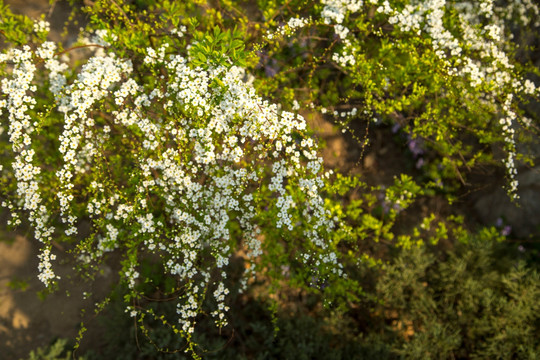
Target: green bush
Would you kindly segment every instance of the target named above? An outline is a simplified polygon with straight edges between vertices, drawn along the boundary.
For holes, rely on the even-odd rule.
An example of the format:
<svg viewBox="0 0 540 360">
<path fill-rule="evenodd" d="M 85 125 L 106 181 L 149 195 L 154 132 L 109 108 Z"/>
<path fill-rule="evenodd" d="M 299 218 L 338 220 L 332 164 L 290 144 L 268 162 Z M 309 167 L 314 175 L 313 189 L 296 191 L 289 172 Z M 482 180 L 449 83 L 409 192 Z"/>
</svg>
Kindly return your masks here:
<svg viewBox="0 0 540 360">
<path fill-rule="evenodd" d="M 377 284 L 376 291 L 381 300 L 378 312 L 390 315 L 386 320 L 393 321 L 386 326 L 398 335 L 393 345 L 394 352 L 406 358 L 471 358 L 532 359 L 540 356 L 538 341 L 540 326 L 539 306 L 536 300 L 540 294 L 539 274 L 536 270 L 526 266 L 523 261 L 515 259 L 507 244 L 500 243 L 495 235 L 489 234 L 475 236 L 463 243 L 459 243 L 454 250 L 447 253 L 422 247 L 405 248 L 384 270 Z"/>
<path fill-rule="evenodd" d="M 56 339 L 51 345 L 39 348 L 30 352 L 28 360 L 65 360 L 76 359 L 70 349 L 69 342 L 67 339 Z M 76 357 L 77 359 L 82 360 L 87 359 L 84 357 Z"/>
</svg>

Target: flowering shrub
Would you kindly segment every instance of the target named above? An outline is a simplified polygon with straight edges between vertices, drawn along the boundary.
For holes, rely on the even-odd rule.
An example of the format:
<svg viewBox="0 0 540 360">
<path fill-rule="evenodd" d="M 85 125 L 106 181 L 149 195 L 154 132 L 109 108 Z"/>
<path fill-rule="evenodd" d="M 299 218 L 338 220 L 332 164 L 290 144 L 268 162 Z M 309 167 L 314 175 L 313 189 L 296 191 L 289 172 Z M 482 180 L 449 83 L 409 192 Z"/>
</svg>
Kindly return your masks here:
<svg viewBox="0 0 540 360">
<path fill-rule="evenodd" d="M 294 15 L 276 6 L 267 12 L 274 13 L 268 27 L 283 36 L 267 36 L 260 48 L 264 55 L 263 65 L 271 78 L 264 78 L 260 81 L 262 92 L 300 101 L 333 115 L 338 123 L 352 131 L 359 126 L 348 126 L 352 123 L 384 123 L 402 128 L 416 141 L 424 142 L 433 155 L 416 163 L 435 181 L 454 178 L 465 184 L 465 173 L 478 163 L 490 163 L 493 155 L 485 145 L 495 145 L 504 148 L 506 154 L 503 160 L 508 177 L 508 192 L 516 198 L 516 159 L 532 160 L 516 150 L 516 140 L 524 141 L 528 133 L 534 132 L 533 114 L 525 114 L 520 105 L 532 97 L 538 97 L 538 89 L 530 78 L 536 70 L 513 60 L 519 44 L 512 42 L 514 29 L 537 29 L 540 24 L 535 20 L 540 9 L 533 2 L 455 1 L 436 0 L 420 1 L 399 1 L 377 0 L 355 1 L 327 0 L 306 10 L 299 2 L 287 7 L 291 12 L 311 14 L 294 23 L 303 25 L 303 29 L 280 23 L 277 19 Z"/>
<path fill-rule="evenodd" d="M 199 67 L 192 64 L 192 54 L 183 52 L 175 40 L 164 41 L 159 48 L 146 47 L 144 55 L 134 61 L 119 57 L 111 44 L 118 36 L 99 29 L 83 46 L 96 49 L 80 68 L 73 69 L 61 59 L 55 43 L 45 41 L 34 49 L 28 46 L 10 49 L 0 58 L 6 66 L 2 83 L 2 123 L 7 144 L 2 167 L 4 206 L 11 210 L 11 224 L 19 225 L 26 216 L 36 240 L 42 243 L 39 268 L 41 281 L 49 287 L 58 279 L 51 265 L 55 258 L 51 243 L 55 238 L 75 242 L 75 254 L 82 264 L 90 265 L 101 261 L 106 253 L 119 249 L 124 254 L 122 279 L 132 291 L 131 297 L 137 297 L 139 259 L 152 253 L 159 256 L 167 273 L 178 280 L 180 332 L 189 338 L 207 292 L 214 297 L 216 307 L 211 313 L 220 327 L 226 324 L 227 266 L 231 257 L 242 251 L 247 263 L 242 288 L 260 266 L 266 244 L 260 244 L 267 230 L 280 229 L 291 232 L 300 220 L 306 242 L 297 258 L 324 273 L 342 274 L 332 248 L 324 236 L 333 225 L 327 216 L 320 190 L 323 186 L 322 158 L 318 158 L 314 141 L 305 135 L 306 123 L 300 114 L 285 111 L 257 96 L 243 69 L 236 66 L 214 64 L 211 58 Z M 92 224 L 89 233 L 79 233 L 78 229 L 84 220 Z M 130 307 L 134 316 L 139 309 Z"/>
<path fill-rule="evenodd" d="M 532 69 L 515 61 L 509 23 L 538 27 L 530 19 L 540 11 L 532 2 L 511 1 L 507 9 L 491 1 L 467 2 L 437 0 L 415 1 L 357 1 L 323 0 L 311 6 L 300 1 L 274 2 L 259 1 L 260 11 L 242 12 L 241 2 L 225 1 L 222 7 L 198 6 L 198 2 L 140 2 L 133 6 L 121 1 L 99 1 L 85 9 L 91 22 L 76 44 L 68 46 L 47 41 L 48 23 L 16 17 L 4 8 L 0 29 L 6 48 L 0 55 L 0 131 L 2 203 L 11 213 L 10 226 L 28 225 L 41 246 L 38 278 L 50 288 L 60 279 L 54 272 L 55 243 L 67 244 L 82 270 L 91 272 L 113 252 L 122 254 L 120 277 L 127 290 L 127 311 L 133 316 L 154 315 L 138 305 L 145 284 L 151 282 L 141 265 L 144 259 L 157 259 L 164 278 L 174 279 L 165 290 L 177 299 L 178 323 L 171 328 L 189 341 L 189 349 L 196 355 L 192 338 L 199 314 L 208 312 L 219 327 L 226 326 L 230 292 L 245 290 L 250 280 L 264 273 L 279 286 L 281 279 L 301 288 L 316 287 L 341 305 L 357 302 L 363 291 L 357 276 L 359 264 L 381 265 L 370 245 L 381 242 L 405 249 L 449 238 L 445 220 L 435 223 L 433 214 L 417 222 L 410 235 L 394 230 L 399 214 L 433 188 L 443 188 L 441 178 L 463 179 L 462 170 L 494 158 L 488 145 L 504 147 L 509 194 L 516 198 L 516 161 L 527 157 L 517 152 L 516 142 L 534 125 L 519 105 L 539 92 L 527 75 Z M 332 115 L 347 130 L 352 122 L 365 120 L 366 127 L 382 122 L 405 131 L 418 168 L 425 168 L 434 181 L 422 185 L 403 173 L 391 187 L 370 189 L 359 180 L 326 172 L 302 114 L 310 110 Z M 242 278 L 232 276 L 232 262 L 241 257 Z M 343 198 L 353 188 L 364 190 L 359 200 Z"/>
</svg>

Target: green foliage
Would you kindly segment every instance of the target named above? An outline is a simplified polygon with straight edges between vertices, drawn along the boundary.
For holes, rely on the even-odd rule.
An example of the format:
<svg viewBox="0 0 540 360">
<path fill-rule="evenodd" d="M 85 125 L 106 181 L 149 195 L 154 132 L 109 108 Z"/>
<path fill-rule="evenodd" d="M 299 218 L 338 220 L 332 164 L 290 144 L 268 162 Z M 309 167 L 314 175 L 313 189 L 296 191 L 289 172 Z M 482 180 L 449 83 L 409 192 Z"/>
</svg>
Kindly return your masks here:
<svg viewBox="0 0 540 360">
<path fill-rule="evenodd" d="M 228 30 L 223 32 L 216 26 L 211 32 L 207 33 L 200 31 L 195 32 L 194 41 L 189 52 L 193 58 L 193 66 L 206 66 L 208 61 L 211 59 L 212 63 L 223 66 L 229 66 L 233 64 L 244 67 L 246 66 L 246 62 L 245 57 L 248 55 L 243 51 L 245 47 L 242 38 L 242 33 L 235 28 L 232 32 Z"/>
<path fill-rule="evenodd" d="M 8 287 L 14 290 L 18 290 L 25 291 L 28 289 L 29 285 L 28 281 L 23 279 L 14 278 L 10 280 L 7 285 Z"/>
<path fill-rule="evenodd" d="M 377 293 L 381 300 L 379 311 L 392 319 L 390 329 L 399 336 L 393 346 L 396 352 L 407 358 L 511 358 L 526 359 L 538 357 L 540 349 L 538 345 L 539 307 L 535 299 L 540 295 L 539 276 L 536 270 L 526 267 L 523 262 L 508 255 L 508 246 L 491 234 L 483 235 L 479 234 L 457 244 L 455 250 L 445 253 L 424 246 L 401 250 L 400 254 L 390 263 L 384 266 L 383 272 L 377 283 Z"/>
<path fill-rule="evenodd" d="M 31 351 L 27 360 L 73 360 L 71 359 L 85 360 L 88 358 L 84 357 L 75 357 L 69 349 L 68 340 L 66 339 L 58 339 L 49 346 L 41 347 L 35 350 Z"/>
<path fill-rule="evenodd" d="M 431 150 L 422 156 L 422 167 L 427 177 L 435 181 L 466 183 L 466 174 L 477 165 L 493 164 L 493 155 L 485 144 L 499 146 L 504 141 L 507 152 L 514 154 L 515 150 L 509 136 L 499 123 L 505 113 L 519 123 L 521 117 L 535 117 L 534 113 L 525 114 L 517 104 L 500 108 L 501 101 L 512 92 L 512 85 L 488 74 L 485 81 L 477 81 L 474 70 L 469 76 L 468 62 L 475 62 L 482 72 L 483 66 L 507 73 L 509 77 L 522 82 L 527 74 L 535 71 L 532 66 L 515 63 L 509 66 L 498 49 L 503 49 L 512 57 L 513 45 L 509 42 L 484 36 L 487 30 L 480 30 L 490 21 L 499 26 L 506 21 L 515 25 L 530 21 L 526 17 L 514 18 L 507 14 L 504 6 L 493 6 L 493 17 L 478 15 L 478 20 L 465 21 L 462 12 L 468 5 L 460 6 L 451 2 L 439 4 L 437 10 L 423 12 L 419 8 L 435 5 L 405 1 L 386 2 L 378 1 L 366 1 L 360 10 L 338 5 L 314 6 L 309 14 L 316 17 L 322 9 L 324 21 L 310 21 L 291 36 L 281 36 L 260 45 L 262 67 L 269 76 L 260 72 L 257 83 L 262 93 L 277 99 L 296 99 L 306 106 L 314 106 L 334 115 L 335 122 L 352 130 L 368 119 L 401 127 L 410 137 L 424 142 L 424 151 Z M 265 17 L 276 11 L 285 19 L 292 17 L 296 6 L 303 10 L 295 12 L 306 16 L 303 2 L 295 1 L 282 8 L 274 4 L 263 4 L 271 7 Z M 530 129 L 517 124 L 513 128 L 521 141 Z M 525 94 L 518 91 L 513 96 L 526 101 L 537 96 L 535 91 Z M 442 27 L 430 33 L 430 27 L 439 20 L 428 18 L 442 16 Z M 494 53 L 489 55 L 479 50 L 490 46 Z M 392 15 L 400 12 L 404 7 L 408 7 L 402 18 Z M 399 24 L 400 19 L 406 23 L 420 22 L 419 26 Z M 523 13 L 532 14 L 531 6 L 522 8 Z M 477 38 L 471 34 L 476 31 L 483 33 Z M 275 27 L 270 24 L 268 31 L 273 32 Z M 531 159 L 525 153 L 517 156 Z M 444 39 L 436 38 L 442 31 Z M 469 5 L 474 9 L 481 3 Z"/>
<path fill-rule="evenodd" d="M 354 325 L 351 320 L 336 312 L 320 313 L 312 305 L 295 311 L 278 310 L 275 324 L 265 300 L 258 300 L 251 295 L 247 298 L 237 300 L 244 304 L 234 308 L 232 321 L 230 327 L 217 332 L 212 322 L 205 319 L 200 322 L 195 341 L 198 345 L 198 351 L 203 359 L 266 359 L 270 358 L 303 359 L 345 359 L 386 358 L 391 355 L 389 347 L 382 343 L 375 337 L 368 338 L 349 334 L 344 329 L 352 330 Z M 188 344 L 166 327 L 162 326 L 162 320 L 148 317 L 136 324 L 124 310 L 121 302 L 113 301 L 112 305 L 101 319 L 103 329 L 103 337 L 96 342 L 103 344 L 84 353 L 84 358 L 88 360 L 99 359 L 129 359 L 149 357 L 155 359 L 190 359 L 191 355 L 184 353 Z M 163 314 L 166 319 L 175 318 L 174 303 L 162 301 L 150 305 L 155 312 Z"/>
<path fill-rule="evenodd" d="M 473 235 L 465 233 L 453 250 L 446 250 L 429 244 L 398 249 L 376 268 L 364 263 L 358 267 L 363 271 L 364 294 L 354 299 L 348 298 L 348 306 L 340 308 L 333 303 L 321 308 L 321 297 L 314 293 L 301 292 L 295 295 L 295 288 L 281 289 L 278 309 L 273 316 L 264 298 L 250 293 L 234 299 L 229 327 L 217 331 L 209 318 L 203 318 L 199 323 L 199 329 L 194 340 L 203 359 L 262 359 L 273 358 L 312 359 L 477 358 L 530 359 L 538 356 L 539 306 L 536 301 L 540 293 L 540 281 L 537 270 L 514 258 L 516 249 L 504 242 L 496 232 L 490 229 Z M 174 304 L 169 301 L 148 303 L 153 312 L 163 314 L 161 318 L 148 316 L 134 322 L 117 298 L 101 319 L 104 327 L 102 346 L 83 354 L 86 359 L 130 359 L 147 356 L 158 359 L 179 359 L 190 358 L 184 352 L 187 344 L 167 326 L 163 326 L 163 319 L 170 321 L 175 318 Z M 328 283 L 328 288 L 336 286 Z"/>
<path fill-rule="evenodd" d="M 8 6 L 4 4 L 3 0 L 0 3 L 0 30 L 1 40 L 0 44 L 7 45 L 14 44 L 19 46 L 25 44 L 29 41 L 30 35 L 34 33 L 33 28 L 33 22 L 28 17 L 21 15 L 13 14 Z"/>
</svg>

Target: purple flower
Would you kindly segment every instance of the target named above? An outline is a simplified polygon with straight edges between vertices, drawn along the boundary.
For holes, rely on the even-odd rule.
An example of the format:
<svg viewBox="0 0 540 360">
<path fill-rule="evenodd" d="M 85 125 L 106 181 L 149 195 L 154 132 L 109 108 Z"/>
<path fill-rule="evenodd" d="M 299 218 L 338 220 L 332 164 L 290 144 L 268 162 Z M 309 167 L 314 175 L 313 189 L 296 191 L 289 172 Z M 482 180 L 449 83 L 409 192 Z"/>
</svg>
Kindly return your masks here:
<svg viewBox="0 0 540 360">
<path fill-rule="evenodd" d="M 417 157 L 423 154 L 424 153 L 424 149 L 423 151 L 421 140 L 417 139 L 411 139 L 408 143 L 408 147 L 414 157 Z"/>
<path fill-rule="evenodd" d="M 274 77 L 278 72 L 278 65 L 277 63 L 273 58 L 270 62 L 270 64 L 266 64 L 265 67 L 265 72 L 266 76 L 270 77 Z"/>
</svg>

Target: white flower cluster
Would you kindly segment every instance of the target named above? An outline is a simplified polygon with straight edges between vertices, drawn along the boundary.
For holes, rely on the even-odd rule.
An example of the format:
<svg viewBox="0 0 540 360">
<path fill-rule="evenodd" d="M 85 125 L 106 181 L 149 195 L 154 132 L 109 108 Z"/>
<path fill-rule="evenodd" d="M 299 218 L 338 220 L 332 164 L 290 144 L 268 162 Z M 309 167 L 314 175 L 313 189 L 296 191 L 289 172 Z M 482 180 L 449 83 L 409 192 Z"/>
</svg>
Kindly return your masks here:
<svg viewBox="0 0 540 360">
<path fill-rule="evenodd" d="M 348 13 L 354 13 L 359 11 L 363 5 L 363 0 L 321 0 L 322 4 L 325 5 L 321 13 L 322 18 L 326 24 L 337 23 L 335 24 L 340 24 L 344 21 L 345 17 Z"/>
<path fill-rule="evenodd" d="M 145 65 L 146 64 L 154 64 L 158 61 L 162 62 L 164 60 L 166 49 L 167 51 L 168 44 L 164 44 L 157 52 L 152 48 L 150 47 L 146 49 L 147 53 L 147 55 L 144 60 Z"/>
<path fill-rule="evenodd" d="M 147 48 L 141 71 L 159 75 L 155 82 L 148 83 L 132 71 L 133 64 L 99 47 L 69 82 L 66 77 L 67 67 L 56 58 L 54 44 L 47 42 L 36 51 L 48 76 L 49 90 L 56 102 L 55 124 L 58 138 L 58 149 L 49 150 L 39 137 L 31 138 L 36 119 L 26 112 L 37 103 L 27 93 L 36 89 L 31 84 L 35 70 L 30 49 L 14 50 L 8 59 L 15 63 L 12 78 L 2 80 L 2 91 L 8 97 L 0 103 L 7 112 L 9 131 L 14 153 L 13 170 L 18 183 L 19 208 L 28 211 L 38 239 L 50 239 L 52 228 L 46 226 L 49 213 L 57 212 L 67 227 L 66 235 L 75 235 L 80 218 L 92 219 L 94 251 L 81 250 L 80 259 L 86 262 L 97 260 L 106 253 L 118 248 L 155 253 L 163 258 L 166 271 L 180 280 L 185 293 L 177 308 L 183 332 L 193 332 L 196 317 L 209 288 L 218 306 L 212 314 L 220 326 L 226 324 L 226 268 L 232 255 L 240 250 L 247 263 L 244 284 L 260 265 L 258 259 L 263 253 L 262 228 L 281 228 L 290 231 L 300 224 L 307 229 L 304 234 L 308 251 L 302 258 L 314 268 L 330 268 L 340 275 L 342 270 L 323 235 L 333 226 L 320 195 L 323 184 L 322 158 L 318 158 L 314 141 L 305 136 L 306 122 L 300 114 L 285 111 L 256 95 L 254 88 L 245 81 L 246 75 L 243 69 L 236 67 L 193 68 L 185 57 L 178 55 L 166 56 L 168 47 Z M 54 278 L 50 262 L 54 258 L 46 245 L 40 257 L 40 277 L 45 283 Z M 41 168 L 33 165 L 36 153 L 59 151 L 60 163 Z M 139 275 L 136 262 L 131 258 L 124 270 L 124 279 L 131 289 L 135 289 Z M 42 202 L 42 187 L 58 199 L 54 209 L 46 209 Z M 36 180 L 45 172 L 56 175 L 57 183 L 43 184 Z M 259 219 L 262 210 L 276 214 L 273 225 Z M 295 19 L 287 24 L 288 29 L 296 29 L 308 23 L 306 19 Z M 100 33 L 94 42 L 106 47 L 107 33 Z M 263 199 L 258 192 L 266 191 Z"/>
<path fill-rule="evenodd" d="M 117 241 L 119 230 L 109 223 L 105 226 L 107 232 L 105 236 L 98 236 L 98 240 L 97 249 L 98 251 L 97 256 L 101 256 L 105 252 L 109 252 L 119 247 Z"/>
<path fill-rule="evenodd" d="M 535 27 L 540 27 L 540 9 L 538 3 L 533 0 L 511 0 L 504 3 L 505 8 L 502 14 L 508 19 L 517 16 L 523 25 L 532 25 Z"/>
<path fill-rule="evenodd" d="M 34 23 L 34 31 L 37 33 L 44 33 L 48 34 L 50 30 L 50 23 L 44 20 L 36 20 Z"/>
<path fill-rule="evenodd" d="M 333 114 L 336 118 L 339 117 L 345 118 L 350 117 L 355 117 L 358 113 L 358 108 L 354 107 L 351 110 L 347 111 L 338 112 L 336 109 L 333 113 Z"/>
<path fill-rule="evenodd" d="M 338 64 L 345 69 L 349 67 L 353 67 L 356 63 L 355 48 L 348 39 L 346 39 L 342 51 L 333 53 L 332 56 L 332 60 Z"/>
<path fill-rule="evenodd" d="M 145 140 L 168 139 L 175 145 L 147 155 L 139 160 L 140 171 L 146 178 L 139 189 L 142 193 L 167 194 L 163 198 L 170 220 L 178 231 L 175 240 L 164 246 L 171 259 L 166 263 L 172 274 L 199 280 L 190 284 L 190 292 L 197 292 L 208 286 L 209 277 L 201 276 L 211 269 L 202 272 L 194 266 L 200 252 L 209 247 L 212 251 L 217 269 L 227 265 L 233 249 L 229 246 L 231 214 L 235 214 L 236 220 L 243 230 L 251 272 L 255 267 L 255 258 L 261 254 L 261 244 L 258 238 L 254 197 L 250 189 L 256 189 L 265 174 L 265 161 L 273 162 L 269 189 L 276 194 L 277 220 L 275 226 L 293 228 L 291 209 L 304 205 L 296 202 L 285 187 L 296 182 L 298 188 L 306 194 L 305 203 L 310 209 L 302 214 L 306 222 L 313 225 L 309 238 L 322 254 L 312 260 L 319 265 L 325 262 L 338 268 L 336 257 L 326 256 L 327 246 L 320 233 L 330 226 L 319 193 L 323 185 L 320 176 L 321 166 L 311 138 L 297 143 L 292 136 L 305 130 L 305 121 L 301 116 L 284 111 L 280 113 L 276 105 L 267 103 L 255 95 L 254 89 L 243 82 L 244 72 L 238 67 L 220 67 L 206 70 L 191 68 L 184 57 L 176 55 L 166 60 L 157 60 L 157 65 L 168 69 L 170 77 L 166 90 L 160 97 L 164 112 L 181 112 L 176 124 L 160 124 L 142 116 L 143 106 L 136 106 L 138 94 L 134 94 L 134 108 L 125 107 L 114 122 L 139 129 Z M 186 331 L 192 329 L 198 296 L 188 296 L 185 304 L 178 307 Z M 213 313 L 219 323 L 225 324 L 224 312 L 227 308 L 221 301 L 223 291 L 219 291 L 217 312 Z M 190 161 L 180 161 L 189 154 Z M 302 159 L 308 160 L 307 167 L 302 164 Z M 189 153 L 179 153 L 177 149 L 183 149 Z M 141 232 L 145 232 L 145 225 L 141 223 Z M 216 78 L 221 86 L 215 86 Z M 157 227 L 155 231 L 159 233 L 163 231 Z"/>
<path fill-rule="evenodd" d="M 125 279 L 127 280 L 128 286 L 130 289 L 134 289 L 136 282 L 140 275 L 138 271 L 135 270 L 136 265 L 135 264 L 131 264 L 128 269 L 124 274 Z"/>
<path fill-rule="evenodd" d="M 270 40 L 276 38 L 274 37 L 280 38 L 290 36 L 296 31 L 304 27 L 310 23 L 312 19 L 304 18 L 291 18 L 287 23 L 282 26 L 278 27 L 275 31 L 269 31 L 267 34 L 267 38 Z"/>
<path fill-rule="evenodd" d="M 309 19 L 301 18 L 291 18 L 287 23 L 286 27 L 287 27 L 290 32 L 291 30 L 291 32 L 295 30 L 303 27 L 309 23 L 310 21 Z"/>
<path fill-rule="evenodd" d="M 386 16 L 389 22 L 402 32 L 412 33 L 430 40 L 432 46 L 440 60 L 442 68 L 451 76 L 462 78 L 474 88 L 484 87 L 494 89 L 485 94 L 485 99 L 491 102 L 494 108 L 498 108 L 504 115 L 501 121 L 506 141 L 506 147 L 509 152 L 505 165 L 511 178 L 511 193 L 515 195 L 516 186 L 514 161 L 515 153 L 512 122 L 517 118 L 512 109 L 517 104 L 513 103 L 514 96 L 508 97 L 503 93 L 509 89 L 514 92 L 531 95 L 539 93 L 536 87 L 530 80 L 525 80 L 514 74 L 514 67 L 504 49 L 504 22 L 500 14 L 507 16 L 508 11 L 494 4 L 493 0 L 451 2 L 444 0 L 407 0 L 398 11 L 390 0 L 371 0 L 364 5 L 375 7 L 377 12 Z M 332 60 L 342 67 L 354 69 L 356 62 L 356 52 L 360 51 L 362 40 L 356 41 L 343 21 L 346 17 L 360 11 L 361 3 L 356 3 L 353 7 L 349 2 L 333 0 L 321 0 L 325 6 L 320 15 L 326 24 L 334 24 L 334 32 L 342 40 L 343 46 L 332 55 Z M 523 23 L 528 24 L 524 14 L 539 14 L 538 7 L 529 1 L 524 2 L 510 1 L 510 13 L 518 12 Z M 445 25 L 445 17 L 451 9 L 458 11 L 461 33 L 454 35 Z M 506 98 L 504 106 L 498 105 L 500 97 Z"/>
<path fill-rule="evenodd" d="M 505 142 L 507 154 L 507 157 L 504 161 L 507 172 L 507 176 L 510 181 L 508 185 L 508 192 L 512 195 L 514 199 L 518 199 L 519 197 L 517 193 L 518 188 L 517 171 L 514 161 L 516 152 L 515 135 L 515 131 L 513 127 L 514 122 L 517 117 L 511 107 L 512 103 L 512 94 L 508 94 L 503 105 L 503 113 L 504 115 L 500 120 L 505 138 Z"/>
<path fill-rule="evenodd" d="M 68 69 L 68 65 L 59 61 L 55 55 L 56 45 L 52 42 L 45 42 L 37 51 L 37 55 L 45 61 L 45 67 L 49 72 L 49 88 L 52 93 L 56 96 L 60 92 L 66 83 L 66 79 L 64 73 Z"/>
<path fill-rule="evenodd" d="M 93 154 L 93 141 L 84 141 L 93 139 L 91 129 L 93 129 L 95 122 L 89 113 L 96 103 L 112 95 L 111 88 L 115 83 L 119 82 L 122 76 L 130 73 L 132 69 L 131 62 L 117 59 L 113 54 L 101 56 L 94 56 L 83 66 L 74 83 L 66 87 L 57 95 L 59 102 L 58 110 L 63 113 L 65 119 L 63 132 L 59 139 L 60 143 L 59 151 L 62 155 L 64 164 L 57 174 L 63 186 L 58 193 L 60 204 L 60 210 L 63 222 L 69 224 L 65 235 L 72 235 L 76 233 L 76 217 L 70 214 L 70 203 L 75 200 L 72 191 L 74 185 L 72 181 L 77 172 L 83 172 L 86 168 L 79 163 L 88 161 L 85 157 L 79 155 Z M 78 152 L 79 146 L 83 142 L 87 143 L 86 151 Z M 56 91 L 57 86 L 53 84 L 51 91 Z"/>
<path fill-rule="evenodd" d="M 171 33 L 171 34 L 175 35 L 179 37 L 183 37 L 185 34 L 187 30 L 186 26 L 183 26 L 183 25 L 178 28 L 179 29 L 175 28 L 170 31 Z"/>
<path fill-rule="evenodd" d="M 216 319 L 216 323 L 221 326 L 226 325 L 225 313 L 229 310 L 229 307 L 225 305 L 225 299 L 227 294 L 228 296 L 229 291 L 222 282 L 219 282 L 217 289 L 214 291 L 213 295 L 217 302 L 217 310 L 213 311 L 212 314 Z"/>
<path fill-rule="evenodd" d="M 34 54 L 28 46 L 24 46 L 22 50 L 15 49 L 3 57 L 3 61 L 10 60 L 13 64 L 11 79 L 7 77 L 1 80 L 1 92 L 6 96 L 5 100 L 0 101 L 0 108 L 7 109 L 8 130 L 9 140 L 11 144 L 13 153 L 13 159 L 12 163 L 13 175 L 16 181 L 16 191 L 19 209 L 27 212 L 29 222 L 34 228 L 34 237 L 44 245 L 39 256 L 39 279 L 47 285 L 59 278 L 53 273 L 51 262 L 56 257 L 50 253 L 51 236 L 54 229 L 48 226 L 49 213 L 42 202 L 43 198 L 39 188 L 39 181 L 38 176 L 42 170 L 39 166 L 34 165 L 35 150 L 31 148 L 32 142 L 31 136 L 40 121 L 29 115 L 28 111 L 34 109 L 36 101 L 32 94 L 36 90 L 36 86 L 31 84 L 37 67 L 31 62 Z M 37 55 L 47 53 L 45 46 L 37 50 Z M 16 215 L 12 216 L 17 219 Z"/>
<path fill-rule="evenodd" d="M 403 10 L 399 12 L 394 10 L 386 0 L 382 5 L 378 7 L 377 11 L 390 16 L 388 20 L 390 24 L 393 24 L 399 27 L 401 31 L 405 32 L 412 31 L 420 37 L 424 32 L 432 41 L 432 45 L 438 56 L 442 59 L 446 58 L 446 49 L 450 52 L 451 56 L 458 56 L 462 50 L 458 40 L 444 27 L 443 18 L 445 14 L 446 0 L 427 0 L 419 2 L 415 1 L 405 6 Z"/>
</svg>

